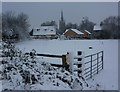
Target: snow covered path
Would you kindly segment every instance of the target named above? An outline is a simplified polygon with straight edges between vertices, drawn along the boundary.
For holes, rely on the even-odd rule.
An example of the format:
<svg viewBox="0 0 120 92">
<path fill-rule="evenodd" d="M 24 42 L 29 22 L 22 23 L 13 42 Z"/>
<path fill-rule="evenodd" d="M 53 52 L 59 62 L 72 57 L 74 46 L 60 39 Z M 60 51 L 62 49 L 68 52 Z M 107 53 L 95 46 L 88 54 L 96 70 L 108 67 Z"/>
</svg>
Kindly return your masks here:
<svg viewBox="0 0 120 92">
<path fill-rule="evenodd" d="M 30 41 L 26 41 L 22 42 L 16 44 L 16 47 L 19 48 L 25 52 L 29 52 L 33 49 L 34 49 L 38 52 L 36 53 L 47 54 L 52 54 L 59 55 L 66 54 L 66 52 L 73 52 L 76 56 L 77 52 L 78 51 L 82 51 L 86 54 L 85 55 L 93 54 L 103 50 L 104 52 L 104 68 L 99 74 L 94 76 L 93 79 L 88 80 L 88 82 L 90 86 L 90 88 L 85 88 L 85 90 L 89 90 L 91 89 L 96 90 L 94 89 L 107 90 L 117 90 L 118 88 L 118 41 L 116 40 L 34 40 Z M 45 61 L 51 62 L 51 61 L 55 62 L 60 60 L 54 59 L 44 58 Z M 91 45 L 93 48 L 91 51 L 89 48 Z"/>
</svg>

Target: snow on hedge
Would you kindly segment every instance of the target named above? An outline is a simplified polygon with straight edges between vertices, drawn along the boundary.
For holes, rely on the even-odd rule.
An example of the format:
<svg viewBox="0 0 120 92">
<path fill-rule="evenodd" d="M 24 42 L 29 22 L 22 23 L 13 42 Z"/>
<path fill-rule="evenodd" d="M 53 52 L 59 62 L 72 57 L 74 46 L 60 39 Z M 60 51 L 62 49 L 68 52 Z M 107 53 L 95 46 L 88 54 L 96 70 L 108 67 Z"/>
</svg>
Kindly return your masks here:
<svg viewBox="0 0 120 92">
<path fill-rule="evenodd" d="M 100 51 L 104 51 L 104 58 L 103 56 L 104 64 L 104 68 L 100 73 L 96 75 L 91 79 L 87 80 L 89 87 L 82 89 L 85 90 L 97 90 L 95 89 L 102 90 L 118 90 L 118 40 L 110 40 L 112 39 L 106 40 L 47 40 L 33 39 L 35 40 L 23 41 L 15 44 L 16 46 L 16 48 L 18 48 L 22 50 L 22 52 L 30 52 L 32 48 L 33 49 L 34 49 L 38 52 L 36 53 L 44 54 L 61 55 L 63 54 L 64 56 L 66 53 L 67 52 L 74 52 L 72 53 L 76 56 L 77 55 L 77 51 L 83 51 L 85 56 L 89 55 L 94 54 Z M 61 59 L 52 58 L 44 57 L 39 57 L 38 59 L 41 61 L 45 61 L 49 63 L 62 64 Z M 88 59 L 85 59 L 85 61 L 89 61 L 89 57 Z M 92 49 L 88 49 L 91 47 L 92 47 Z M 99 84 L 100 86 L 97 85 Z"/>
<path fill-rule="evenodd" d="M 18 48 L 17 50 L 13 44 L 11 44 L 3 43 L 3 49 L 2 58 L 3 56 L 2 64 L 2 68 L 3 68 L 1 72 L 2 72 L 2 90 L 38 90 L 64 90 L 68 89 L 69 90 L 74 89 L 81 90 L 85 87 L 88 87 L 88 85 L 84 78 L 81 76 L 79 77 L 75 75 L 73 75 L 69 72 L 62 68 L 59 68 L 51 66 L 50 63 L 47 63 L 43 61 L 39 61 L 34 54 L 36 53 L 34 52 L 36 51 L 32 50 L 32 56 L 26 55 L 20 51 Z"/>
</svg>

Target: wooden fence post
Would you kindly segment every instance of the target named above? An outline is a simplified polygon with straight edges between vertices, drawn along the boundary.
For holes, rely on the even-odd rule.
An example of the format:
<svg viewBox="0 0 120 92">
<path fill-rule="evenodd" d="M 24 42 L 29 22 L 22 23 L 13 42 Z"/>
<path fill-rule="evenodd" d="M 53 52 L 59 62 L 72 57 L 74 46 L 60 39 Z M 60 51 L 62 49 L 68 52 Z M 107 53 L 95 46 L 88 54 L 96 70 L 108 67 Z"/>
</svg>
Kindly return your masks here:
<svg viewBox="0 0 120 92">
<path fill-rule="evenodd" d="M 66 68 L 67 63 L 66 62 L 66 55 L 62 55 L 62 62 L 63 68 Z"/>
</svg>

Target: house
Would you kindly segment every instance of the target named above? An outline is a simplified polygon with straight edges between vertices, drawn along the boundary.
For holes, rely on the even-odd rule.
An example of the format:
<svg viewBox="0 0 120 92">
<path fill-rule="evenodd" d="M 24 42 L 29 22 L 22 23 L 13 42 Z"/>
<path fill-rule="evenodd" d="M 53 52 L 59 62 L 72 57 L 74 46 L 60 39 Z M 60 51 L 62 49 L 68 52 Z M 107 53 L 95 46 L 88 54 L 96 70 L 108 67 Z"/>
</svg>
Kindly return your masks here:
<svg viewBox="0 0 120 92">
<path fill-rule="evenodd" d="M 80 38 L 85 34 L 80 31 L 76 29 L 66 29 L 66 30 L 63 34 L 65 35 L 63 36 L 70 37 L 76 37 Z"/>
<path fill-rule="evenodd" d="M 56 27 L 54 26 L 41 26 L 40 28 L 32 29 L 30 33 L 29 34 L 34 37 L 51 37 L 56 36 Z"/>
<path fill-rule="evenodd" d="M 82 33 L 84 33 L 84 36 L 82 37 L 86 38 L 90 38 L 91 37 L 91 33 L 89 31 L 85 30 L 83 30 Z"/>
<path fill-rule="evenodd" d="M 97 26 L 95 25 L 93 29 L 93 37 L 96 38 L 100 38 L 101 33 L 102 31 L 102 27 L 101 26 Z"/>
<path fill-rule="evenodd" d="M 32 29 L 29 34 L 31 36 L 33 36 L 33 30 L 34 30 L 36 29 Z"/>
</svg>

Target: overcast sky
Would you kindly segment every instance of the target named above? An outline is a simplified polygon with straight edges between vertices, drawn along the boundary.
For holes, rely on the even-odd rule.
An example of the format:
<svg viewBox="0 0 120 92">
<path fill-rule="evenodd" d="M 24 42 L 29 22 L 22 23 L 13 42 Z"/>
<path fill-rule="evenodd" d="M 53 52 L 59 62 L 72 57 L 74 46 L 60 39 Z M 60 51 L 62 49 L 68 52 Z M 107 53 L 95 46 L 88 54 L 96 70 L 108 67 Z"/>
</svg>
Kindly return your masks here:
<svg viewBox="0 0 120 92">
<path fill-rule="evenodd" d="M 11 11 L 17 12 L 15 13 L 17 14 L 23 12 L 27 14 L 29 16 L 29 20 L 31 25 L 31 28 L 39 27 L 42 22 L 54 20 L 58 23 L 60 19 L 60 14 L 61 10 L 63 10 L 64 18 L 67 24 L 69 22 L 80 24 L 82 17 L 86 16 L 90 19 L 89 20 L 97 24 L 98 25 L 101 21 L 110 16 L 117 16 L 118 14 L 118 2 L 86 2 L 74 2 L 76 3 L 70 2 L 72 3 L 64 2 L 63 3 L 61 2 L 56 3 L 50 2 L 18 2 L 3 2 L 2 5 L 2 12 Z"/>
</svg>

